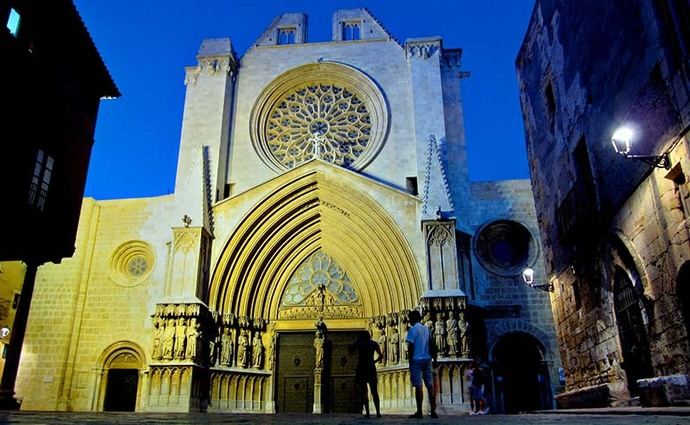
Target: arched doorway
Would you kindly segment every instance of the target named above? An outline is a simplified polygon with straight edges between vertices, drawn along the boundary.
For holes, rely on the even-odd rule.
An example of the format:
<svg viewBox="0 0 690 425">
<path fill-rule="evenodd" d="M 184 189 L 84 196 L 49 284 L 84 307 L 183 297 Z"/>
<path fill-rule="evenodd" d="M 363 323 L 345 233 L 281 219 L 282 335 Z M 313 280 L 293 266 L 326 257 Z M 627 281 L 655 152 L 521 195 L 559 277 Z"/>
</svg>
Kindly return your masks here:
<svg viewBox="0 0 690 425">
<path fill-rule="evenodd" d="M 101 402 L 102 410 L 107 411 L 136 411 L 141 387 L 140 376 L 143 365 L 143 353 L 140 348 L 125 342 L 115 343 L 104 352 L 100 388 L 102 396 Z"/>
<path fill-rule="evenodd" d="M 282 175 L 270 184 L 276 185 L 258 204 L 248 210 L 226 241 L 213 270 L 208 305 L 224 317 L 238 318 L 230 331 L 237 335 L 238 327 L 263 337 L 267 353 L 266 369 L 216 370 L 217 380 L 233 382 L 271 377 L 271 388 L 260 395 L 273 412 L 351 413 L 357 411 L 354 383 L 355 357 L 346 347 L 357 339 L 353 332 L 368 330 L 385 346 L 394 343 L 400 353 L 404 347 L 402 312 L 417 305 L 421 295 L 421 278 L 417 260 L 408 236 L 393 216 L 377 202 L 377 198 L 401 196 L 400 202 L 408 202 L 405 195 L 374 185 L 370 190 L 380 195 L 375 197 L 358 189 L 367 183 L 363 178 L 321 161 L 312 161 Z M 327 330 L 321 368 L 316 366 L 316 326 L 322 320 Z M 382 401 L 387 396 L 392 403 L 408 395 L 393 384 L 381 389 Z M 407 369 L 396 359 L 395 368 L 386 371 L 391 382 L 395 371 Z M 270 326 L 250 328 L 249 323 L 259 319 Z M 227 403 L 220 395 L 215 405 Z M 248 402 L 237 408 L 246 411 Z M 240 387 L 237 392 L 248 392 Z"/>
<path fill-rule="evenodd" d="M 690 336 L 690 262 L 685 262 L 681 268 L 677 278 L 676 287 L 676 293 L 684 324 L 688 335 Z"/>
<path fill-rule="evenodd" d="M 514 332 L 503 335 L 498 341 L 493 349 L 495 393 L 494 407 L 500 412 L 509 413 L 516 413 L 550 408 L 550 387 L 548 371 L 543 359 L 544 350 L 538 340 L 531 335 L 521 332 Z"/>
<path fill-rule="evenodd" d="M 628 390 L 633 397 L 638 395 L 637 380 L 653 376 L 649 345 L 644 325 L 639 297 L 628 274 L 621 267 L 616 267 L 614 274 L 614 309 L 620 338 L 623 361 L 622 366 L 626 373 Z"/>
</svg>

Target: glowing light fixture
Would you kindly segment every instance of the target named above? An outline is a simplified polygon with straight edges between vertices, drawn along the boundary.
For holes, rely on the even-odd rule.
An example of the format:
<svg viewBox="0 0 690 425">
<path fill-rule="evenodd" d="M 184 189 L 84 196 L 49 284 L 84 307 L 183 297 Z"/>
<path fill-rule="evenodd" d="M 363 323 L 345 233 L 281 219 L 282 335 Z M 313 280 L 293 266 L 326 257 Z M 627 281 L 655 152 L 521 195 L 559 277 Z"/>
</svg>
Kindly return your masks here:
<svg viewBox="0 0 690 425">
<path fill-rule="evenodd" d="M 623 126 L 616 129 L 611 138 L 611 141 L 615 151 L 626 158 L 630 158 L 644 162 L 649 165 L 659 168 L 670 169 L 671 165 L 668 152 L 658 156 L 654 155 L 631 155 L 630 153 L 631 147 L 635 134 L 633 130 L 629 127 Z"/>
<path fill-rule="evenodd" d="M 530 267 L 528 267 L 523 270 L 522 275 L 523 280 L 526 284 L 532 288 L 539 289 L 548 292 L 553 292 L 554 288 L 553 283 L 543 284 L 534 284 L 534 270 Z"/>
</svg>

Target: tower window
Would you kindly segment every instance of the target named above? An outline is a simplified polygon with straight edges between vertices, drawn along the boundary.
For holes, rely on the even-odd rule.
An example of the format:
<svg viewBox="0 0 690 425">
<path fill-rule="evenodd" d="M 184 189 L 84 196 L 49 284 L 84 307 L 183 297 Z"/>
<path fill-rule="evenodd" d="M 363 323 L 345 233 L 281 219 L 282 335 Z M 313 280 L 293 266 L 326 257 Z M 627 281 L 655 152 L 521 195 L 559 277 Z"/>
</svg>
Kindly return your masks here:
<svg viewBox="0 0 690 425">
<path fill-rule="evenodd" d="M 296 30 L 295 28 L 279 28 L 278 31 L 278 44 L 280 45 L 295 44 L 295 40 Z"/>
<path fill-rule="evenodd" d="M 37 155 L 30 187 L 28 201 L 30 205 L 35 206 L 38 210 L 43 211 L 53 171 L 54 161 L 52 157 L 46 154 L 43 150 L 39 149 Z"/>
<path fill-rule="evenodd" d="M 342 22 L 342 40 L 344 41 L 361 40 L 361 23 L 358 21 L 354 22 Z"/>
<path fill-rule="evenodd" d="M 21 19 L 20 15 L 13 7 L 10 11 L 8 19 L 6 25 L 7 28 L 13 36 L 17 37 L 18 32 Z"/>
<path fill-rule="evenodd" d="M 407 192 L 413 195 L 418 195 L 418 188 L 417 177 L 406 177 L 406 188 Z"/>
<path fill-rule="evenodd" d="M 546 113 L 548 122 L 551 129 L 553 132 L 555 125 L 556 101 L 555 96 L 551 82 L 549 82 L 546 86 L 544 90 L 545 101 L 546 105 Z"/>
</svg>

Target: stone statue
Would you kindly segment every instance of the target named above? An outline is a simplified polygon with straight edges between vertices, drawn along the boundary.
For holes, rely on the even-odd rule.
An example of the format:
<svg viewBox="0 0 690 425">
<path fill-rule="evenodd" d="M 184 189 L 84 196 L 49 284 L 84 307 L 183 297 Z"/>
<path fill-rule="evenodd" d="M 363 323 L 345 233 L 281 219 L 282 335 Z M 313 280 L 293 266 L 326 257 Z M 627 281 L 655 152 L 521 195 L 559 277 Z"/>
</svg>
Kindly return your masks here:
<svg viewBox="0 0 690 425">
<path fill-rule="evenodd" d="M 175 334 L 175 323 L 174 319 L 169 319 L 166 324 L 165 329 L 163 333 L 163 351 L 162 355 L 163 359 L 169 360 L 173 360 L 173 350 Z"/>
<path fill-rule="evenodd" d="M 318 329 L 316 333 L 314 341 L 315 355 L 316 362 L 315 363 L 315 369 L 322 369 L 324 364 L 324 356 L 325 336 L 322 330 Z"/>
<path fill-rule="evenodd" d="M 220 364 L 228 366 L 232 366 L 233 354 L 233 345 L 231 331 L 232 330 L 227 326 L 221 336 L 221 345 Z"/>
<path fill-rule="evenodd" d="M 196 319 L 190 317 L 186 332 L 186 343 L 185 358 L 189 360 L 196 360 L 197 356 L 197 332 Z"/>
<path fill-rule="evenodd" d="M 261 369 L 263 360 L 263 351 L 264 349 L 261 337 L 259 331 L 255 332 L 252 344 L 252 358 L 253 356 L 252 367 Z"/>
<path fill-rule="evenodd" d="M 164 324 L 158 319 L 154 319 L 154 337 L 152 355 L 153 360 L 160 360 L 162 357 L 162 346 L 163 340 Z"/>
<path fill-rule="evenodd" d="M 468 357 L 470 353 L 471 339 L 471 330 L 470 323 L 466 320 L 463 312 L 459 312 L 458 328 L 461 334 L 460 341 L 460 351 L 463 357 Z"/>
<path fill-rule="evenodd" d="M 237 356 L 237 364 L 239 367 L 246 368 L 248 367 L 248 359 L 249 361 L 247 350 L 248 350 L 249 342 L 246 329 L 243 329 L 241 333 L 238 341 Z"/>
<path fill-rule="evenodd" d="M 399 364 L 399 334 L 397 328 L 392 328 L 389 341 L 390 350 L 389 351 L 390 355 L 389 356 L 389 360 L 391 364 Z"/>
<path fill-rule="evenodd" d="M 266 369 L 268 370 L 272 370 L 273 368 L 274 358 L 275 344 L 276 342 L 275 335 L 272 339 L 271 343 L 267 348 L 268 353 L 267 356 L 267 360 Z"/>
<path fill-rule="evenodd" d="M 457 321 L 454 317 L 454 312 L 450 310 L 448 320 L 446 321 L 447 343 L 449 354 L 449 356 L 456 356 L 458 352 L 458 325 Z"/>
<path fill-rule="evenodd" d="M 446 351 L 446 325 L 443 319 L 442 313 L 437 313 L 436 317 L 435 328 L 435 341 L 439 355 L 444 356 Z"/>
<path fill-rule="evenodd" d="M 183 359 L 185 354 L 185 349 L 186 329 L 187 327 L 184 318 L 180 317 L 175 328 L 175 342 L 174 359 Z"/>
<path fill-rule="evenodd" d="M 404 327 L 403 328 L 403 336 L 402 334 L 403 341 L 407 341 L 407 335 L 409 328 L 410 328 L 409 323 L 405 323 Z M 402 353 L 403 361 L 407 361 L 408 359 L 408 351 L 406 348 L 402 350 Z"/>
<path fill-rule="evenodd" d="M 379 331 L 379 336 L 378 341 L 377 341 L 382 352 L 381 355 L 381 359 L 380 363 L 382 366 L 387 364 L 388 355 L 387 348 L 387 337 L 385 332 L 385 328 L 380 328 Z"/>
<path fill-rule="evenodd" d="M 431 314 L 432 313 L 428 312 L 424 315 L 423 321 L 424 325 L 429 329 L 430 334 L 433 334 L 434 328 L 433 320 L 432 319 Z"/>
</svg>

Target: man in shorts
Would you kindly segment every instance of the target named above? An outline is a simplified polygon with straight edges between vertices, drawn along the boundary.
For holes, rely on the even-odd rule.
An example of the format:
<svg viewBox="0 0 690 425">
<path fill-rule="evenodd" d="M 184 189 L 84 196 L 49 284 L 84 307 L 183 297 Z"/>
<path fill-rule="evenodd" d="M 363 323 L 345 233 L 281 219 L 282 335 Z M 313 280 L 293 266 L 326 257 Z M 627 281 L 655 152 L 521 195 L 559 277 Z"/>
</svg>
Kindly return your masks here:
<svg viewBox="0 0 690 425">
<path fill-rule="evenodd" d="M 420 323 L 421 316 L 418 310 L 413 310 L 407 315 L 411 326 L 407 333 L 406 341 L 408 344 L 408 356 L 410 367 L 411 382 L 415 389 L 415 396 L 417 411 L 409 418 L 423 418 L 422 408 L 423 396 L 422 382 L 426 385 L 431 407 L 430 417 L 437 418 L 435 397 L 433 389 L 433 379 L 432 362 L 436 360 L 432 354 L 431 345 L 432 343 L 429 329 Z"/>
</svg>

